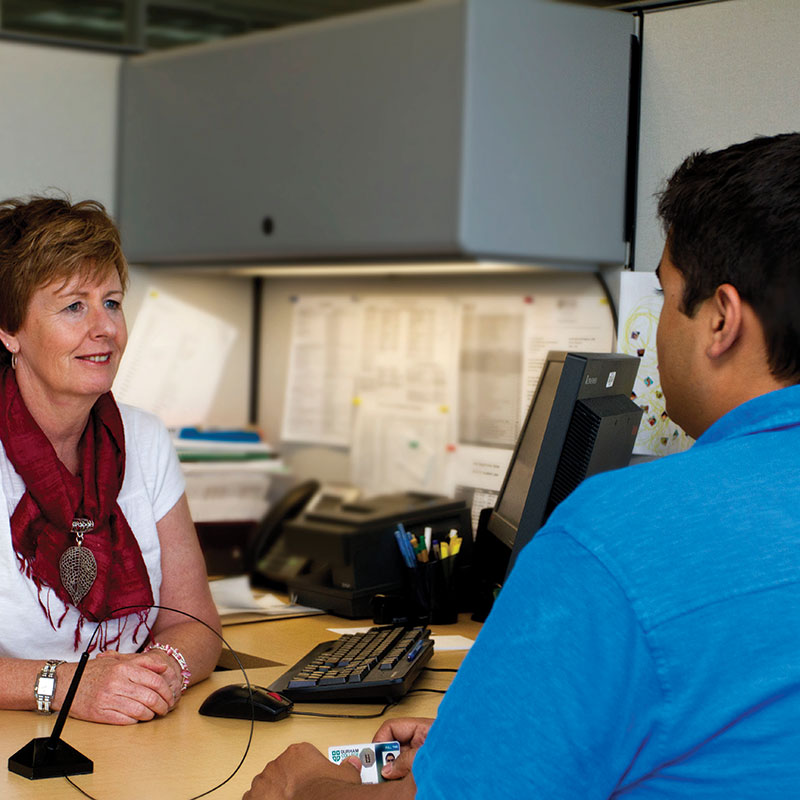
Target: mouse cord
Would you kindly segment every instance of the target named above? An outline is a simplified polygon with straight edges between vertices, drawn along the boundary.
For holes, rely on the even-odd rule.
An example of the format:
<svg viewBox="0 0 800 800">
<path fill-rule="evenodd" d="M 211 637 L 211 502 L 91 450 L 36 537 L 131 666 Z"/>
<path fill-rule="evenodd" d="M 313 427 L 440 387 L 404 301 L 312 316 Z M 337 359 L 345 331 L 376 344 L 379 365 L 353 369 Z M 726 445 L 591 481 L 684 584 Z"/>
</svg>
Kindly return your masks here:
<svg viewBox="0 0 800 800">
<path fill-rule="evenodd" d="M 291 716 L 306 716 L 330 718 L 359 719 L 368 719 L 377 718 L 381 716 L 390 708 L 398 704 L 401 700 L 397 699 L 386 703 L 380 711 L 376 713 L 362 715 L 352 714 L 332 714 L 317 712 L 308 712 L 292 710 Z"/>
<path fill-rule="evenodd" d="M 427 671 L 436 672 L 450 672 L 454 673 L 458 671 L 456 668 L 432 668 L 427 666 L 422 669 Z"/>
<path fill-rule="evenodd" d="M 237 653 L 220 633 L 203 620 L 185 611 L 161 605 L 134 605 L 117 608 L 111 611 L 106 618 L 99 622 L 86 647 L 86 651 L 89 651 L 99 631 L 101 625 L 115 614 L 121 611 L 137 609 L 157 609 L 177 613 L 200 623 L 217 636 L 230 651 L 243 675 L 251 697 L 251 708 L 252 714 L 248 739 L 241 759 L 231 774 L 221 782 L 210 789 L 192 797 L 188 800 L 197 800 L 219 789 L 233 778 L 242 766 L 249 752 L 254 734 L 255 716 L 255 710 L 253 702 L 251 685 L 245 669 Z M 98 800 L 65 775 L 67 782 L 90 800 Z"/>
<path fill-rule="evenodd" d="M 80 793 L 91 800 L 96 800 L 93 796 L 89 794 L 77 784 L 73 782 L 69 776 L 65 775 L 64 777 L 69 784 L 73 786 L 73 788 L 77 789 Z"/>
<path fill-rule="evenodd" d="M 292 716 L 307 716 L 340 719 L 369 719 L 381 717 L 391 708 L 399 704 L 403 698 L 399 698 L 385 704 L 379 712 L 364 715 L 344 714 L 330 714 L 318 712 L 304 712 L 292 710 Z M 427 688 L 418 688 L 409 691 L 404 697 L 409 696 L 418 692 L 425 692 L 441 694 L 445 694 L 447 690 Z"/>
</svg>

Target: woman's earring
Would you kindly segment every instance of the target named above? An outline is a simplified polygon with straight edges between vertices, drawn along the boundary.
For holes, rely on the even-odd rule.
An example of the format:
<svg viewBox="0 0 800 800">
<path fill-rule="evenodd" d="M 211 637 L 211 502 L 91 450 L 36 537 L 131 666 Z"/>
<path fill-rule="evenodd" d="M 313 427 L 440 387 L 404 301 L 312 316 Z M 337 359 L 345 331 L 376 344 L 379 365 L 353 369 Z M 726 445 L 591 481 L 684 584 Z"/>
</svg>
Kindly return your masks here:
<svg viewBox="0 0 800 800">
<path fill-rule="evenodd" d="M 11 365 L 12 369 L 16 370 L 17 366 L 17 361 L 18 357 L 16 352 L 13 352 L 11 356 Z"/>
</svg>

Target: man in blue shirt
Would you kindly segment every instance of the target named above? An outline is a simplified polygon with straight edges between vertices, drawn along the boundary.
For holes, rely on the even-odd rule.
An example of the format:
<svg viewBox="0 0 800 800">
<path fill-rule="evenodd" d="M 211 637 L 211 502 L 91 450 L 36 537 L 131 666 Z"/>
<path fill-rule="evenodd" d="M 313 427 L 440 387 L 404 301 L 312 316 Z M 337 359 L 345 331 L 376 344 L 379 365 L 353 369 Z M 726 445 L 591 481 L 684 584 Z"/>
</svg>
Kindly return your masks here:
<svg viewBox="0 0 800 800">
<path fill-rule="evenodd" d="M 376 740 L 398 738 L 404 750 L 386 776 L 399 779 L 375 786 L 361 786 L 355 765 L 332 766 L 310 744 L 292 747 L 257 776 L 245 798 L 411 798 L 517 798 L 751 800 L 800 797 L 800 379 L 800 134 L 785 134 L 689 157 L 672 176 L 658 204 L 668 240 L 657 271 L 665 298 L 658 329 L 659 370 L 670 416 L 698 441 L 688 452 L 589 479 L 560 505 L 522 553 L 491 614 L 440 706 L 437 720 L 390 720 L 379 729 Z"/>
</svg>

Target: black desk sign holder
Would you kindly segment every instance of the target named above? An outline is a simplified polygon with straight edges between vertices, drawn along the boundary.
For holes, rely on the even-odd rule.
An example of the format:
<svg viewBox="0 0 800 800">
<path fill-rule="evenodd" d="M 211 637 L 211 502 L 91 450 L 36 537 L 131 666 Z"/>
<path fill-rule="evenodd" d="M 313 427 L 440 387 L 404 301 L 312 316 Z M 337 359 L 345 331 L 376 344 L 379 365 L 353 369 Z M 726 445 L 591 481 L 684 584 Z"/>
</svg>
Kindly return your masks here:
<svg viewBox="0 0 800 800">
<path fill-rule="evenodd" d="M 62 707 L 50 736 L 33 739 L 16 753 L 9 758 L 8 767 L 10 771 L 32 780 L 81 774 L 93 773 L 93 762 L 60 738 L 61 732 L 65 723 L 88 658 L 88 651 L 83 653 L 69 687 Z"/>
</svg>

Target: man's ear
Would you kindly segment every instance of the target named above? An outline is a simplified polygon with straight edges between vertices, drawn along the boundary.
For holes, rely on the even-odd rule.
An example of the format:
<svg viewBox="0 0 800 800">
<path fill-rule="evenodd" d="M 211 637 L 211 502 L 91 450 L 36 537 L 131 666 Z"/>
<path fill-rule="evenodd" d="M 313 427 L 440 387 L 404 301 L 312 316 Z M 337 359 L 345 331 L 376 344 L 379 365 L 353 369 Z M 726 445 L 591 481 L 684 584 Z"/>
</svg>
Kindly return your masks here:
<svg viewBox="0 0 800 800">
<path fill-rule="evenodd" d="M 736 288 L 728 283 L 718 286 L 713 295 L 708 301 L 711 327 L 710 333 L 711 337 L 707 352 L 708 357 L 715 359 L 725 355 L 742 334 L 743 316 L 743 302 Z"/>
</svg>

